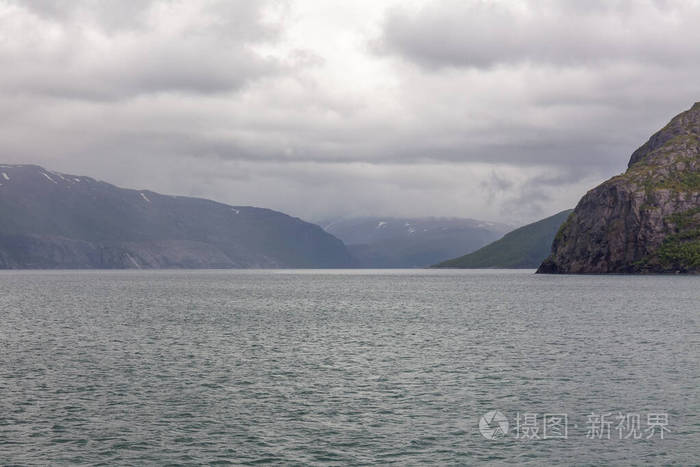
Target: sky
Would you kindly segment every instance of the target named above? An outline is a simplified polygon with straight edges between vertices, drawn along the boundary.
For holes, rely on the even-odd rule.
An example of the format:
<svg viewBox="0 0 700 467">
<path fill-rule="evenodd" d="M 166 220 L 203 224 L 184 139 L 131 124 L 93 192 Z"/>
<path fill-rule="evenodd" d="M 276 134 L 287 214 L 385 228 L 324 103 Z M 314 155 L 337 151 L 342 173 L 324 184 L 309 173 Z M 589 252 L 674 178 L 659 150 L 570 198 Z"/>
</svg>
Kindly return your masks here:
<svg viewBox="0 0 700 467">
<path fill-rule="evenodd" d="M 509 0 L 186 0 L 0 0 L 0 163 L 39 164 L 50 170 L 90 176 L 122 186 L 171 194 L 205 197 L 232 204 L 266 207 L 311 220 L 357 216 L 454 216 L 521 224 L 573 207 L 588 189 L 625 169 L 630 154 L 673 117 L 700 99 L 700 0 Z"/>
</svg>

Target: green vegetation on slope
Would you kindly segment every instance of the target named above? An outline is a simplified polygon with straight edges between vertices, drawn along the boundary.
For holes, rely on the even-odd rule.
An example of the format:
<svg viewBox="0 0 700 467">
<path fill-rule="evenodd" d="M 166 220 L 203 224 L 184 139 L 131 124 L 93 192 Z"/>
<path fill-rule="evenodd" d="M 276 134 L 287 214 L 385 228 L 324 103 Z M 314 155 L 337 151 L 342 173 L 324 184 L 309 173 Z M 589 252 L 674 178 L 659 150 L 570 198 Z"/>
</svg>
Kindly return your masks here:
<svg viewBox="0 0 700 467">
<path fill-rule="evenodd" d="M 658 254 L 661 264 L 667 269 L 673 269 L 682 272 L 696 270 L 700 269 L 700 229 L 692 232 L 671 236 L 667 238 L 659 249 Z"/>
<path fill-rule="evenodd" d="M 555 215 L 512 231 L 500 239 L 470 254 L 440 263 L 432 267 L 443 268 L 506 268 L 519 269 L 537 268 L 540 264 L 550 253 L 552 242 L 561 225 L 571 215 L 572 210 L 566 210 Z"/>
<path fill-rule="evenodd" d="M 667 237 L 655 253 L 640 260 L 636 265 L 640 270 L 655 271 L 655 265 L 660 265 L 663 270 L 670 270 L 684 272 L 700 269 L 700 207 L 671 215 L 668 220 L 676 227 L 676 232 Z"/>
</svg>

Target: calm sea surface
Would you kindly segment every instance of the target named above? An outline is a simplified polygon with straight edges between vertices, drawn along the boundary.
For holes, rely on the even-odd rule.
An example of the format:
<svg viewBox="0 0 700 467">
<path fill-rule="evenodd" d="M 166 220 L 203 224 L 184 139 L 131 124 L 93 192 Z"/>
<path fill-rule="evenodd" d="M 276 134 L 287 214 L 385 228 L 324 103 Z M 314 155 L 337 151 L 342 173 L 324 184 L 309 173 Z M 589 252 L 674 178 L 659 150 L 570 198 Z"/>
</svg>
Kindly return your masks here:
<svg viewBox="0 0 700 467">
<path fill-rule="evenodd" d="M 700 463 L 700 277 L 540 276 L 528 271 L 246 271 L 0 272 L 0 464 L 99 464 L 103 465 L 202 464 L 397 465 L 507 463 L 539 465 L 664 464 L 695 465 Z M 493 410 L 504 414 L 482 424 L 488 440 L 479 428 L 480 417 Z M 510 425 L 505 436 L 488 429 L 504 426 L 503 419 Z"/>
</svg>

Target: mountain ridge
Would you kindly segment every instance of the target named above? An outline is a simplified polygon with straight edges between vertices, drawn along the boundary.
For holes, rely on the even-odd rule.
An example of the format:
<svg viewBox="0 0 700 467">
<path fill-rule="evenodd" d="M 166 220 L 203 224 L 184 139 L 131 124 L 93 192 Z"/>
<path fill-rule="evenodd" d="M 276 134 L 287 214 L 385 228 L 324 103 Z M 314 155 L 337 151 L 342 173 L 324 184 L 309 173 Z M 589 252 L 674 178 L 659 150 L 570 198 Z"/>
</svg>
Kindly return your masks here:
<svg viewBox="0 0 700 467">
<path fill-rule="evenodd" d="M 510 228 L 506 224 L 456 217 L 421 217 L 411 218 L 389 217 L 359 217 L 338 219 L 320 224 L 329 232 L 345 242 L 358 267 L 387 268 L 404 268 L 427 267 L 434 263 L 469 251 L 473 251 L 498 238 Z"/>
<path fill-rule="evenodd" d="M 555 235 L 561 225 L 573 210 L 566 210 L 549 217 L 521 227 L 507 233 L 501 238 L 471 253 L 449 260 L 437 264 L 431 267 L 438 268 L 453 268 L 468 269 L 491 268 L 516 269 L 536 269 L 549 252 Z"/>
<path fill-rule="evenodd" d="M 345 267 L 352 266 L 352 260 L 344 244 L 318 226 L 270 209 L 245 206 L 233 206 L 207 199 L 159 194 L 150 190 L 125 189 L 93 178 L 50 171 L 36 165 L 17 165 L 1 164 L 0 169 L 0 268 L 208 268 Z"/>
</svg>

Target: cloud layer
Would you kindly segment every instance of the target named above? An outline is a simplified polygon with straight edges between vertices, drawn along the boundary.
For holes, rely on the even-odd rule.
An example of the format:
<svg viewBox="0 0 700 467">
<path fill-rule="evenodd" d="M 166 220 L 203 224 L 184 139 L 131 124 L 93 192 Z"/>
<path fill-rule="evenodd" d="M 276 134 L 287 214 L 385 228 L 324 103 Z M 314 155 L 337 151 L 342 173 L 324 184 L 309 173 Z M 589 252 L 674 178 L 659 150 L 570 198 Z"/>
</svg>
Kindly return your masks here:
<svg viewBox="0 0 700 467">
<path fill-rule="evenodd" d="M 700 99 L 700 3 L 695 1 L 601 2 L 549 1 L 335 1 L 122 1 L 0 0 L 0 151 L 3 162 L 38 163 L 54 169 L 91 175 L 125 186 L 150 188 L 169 193 L 211 197 L 225 202 L 265 206 L 308 218 L 342 215 L 453 215 L 523 223 L 571 206 L 590 186 L 624 169 L 629 154 L 666 121 Z"/>
<path fill-rule="evenodd" d="M 577 0 L 501 1 L 474 1 L 447 0 L 428 4 L 416 12 L 395 8 L 387 17 L 384 34 L 384 43 L 387 48 L 429 68 L 445 66 L 487 68 L 501 65 L 538 64 L 566 67 L 589 67 L 616 64 L 634 64 L 640 62 L 665 66 L 678 66 L 696 60 L 700 45 L 700 30 L 696 26 L 700 18 L 700 9 L 695 1 L 644 1 L 597 0 L 582 2 Z"/>
</svg>

